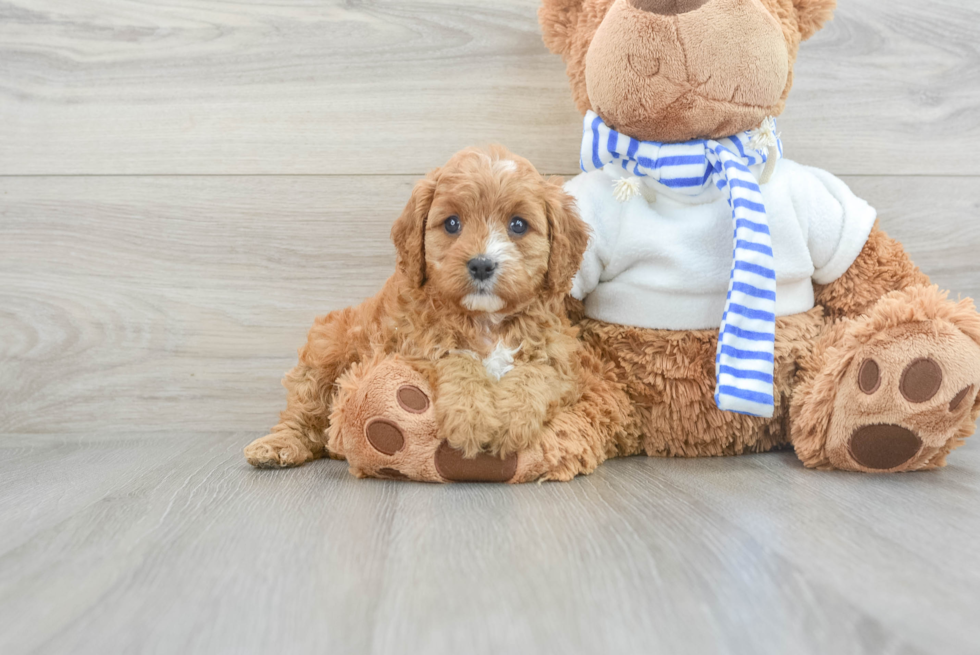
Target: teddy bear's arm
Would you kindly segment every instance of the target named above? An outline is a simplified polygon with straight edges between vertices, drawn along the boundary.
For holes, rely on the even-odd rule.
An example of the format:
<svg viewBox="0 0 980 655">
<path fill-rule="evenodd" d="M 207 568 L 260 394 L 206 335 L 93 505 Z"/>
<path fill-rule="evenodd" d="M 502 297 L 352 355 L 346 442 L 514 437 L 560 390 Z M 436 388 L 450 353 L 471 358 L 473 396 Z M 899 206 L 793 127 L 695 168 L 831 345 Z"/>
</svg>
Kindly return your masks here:
<svg viewBox="0 0 980 655">
<path fill-rule="evenodd" d="M 929 278 L 913 263 L 901 244 L 887 235 L 876 222 L 861 253 L 844 274 L 836 280 L 826 285 L 815 285 L 816 303 L 824 307 L 829 318 L 855 317 L 862 315 L 884 295 L 890 292 L 929 284 Z"/>
</svg>

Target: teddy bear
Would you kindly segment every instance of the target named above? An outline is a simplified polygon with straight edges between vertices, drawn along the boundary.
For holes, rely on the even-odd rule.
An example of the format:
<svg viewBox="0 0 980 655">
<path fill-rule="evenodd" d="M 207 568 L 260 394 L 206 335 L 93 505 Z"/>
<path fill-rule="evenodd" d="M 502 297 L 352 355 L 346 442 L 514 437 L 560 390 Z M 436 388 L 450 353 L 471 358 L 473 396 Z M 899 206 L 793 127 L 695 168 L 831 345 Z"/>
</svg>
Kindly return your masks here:
<svg viewBox="0 0 980 655">
<path fill-rule="evenodd" d="M 582 340 L 609 364 L 631 404 L 627 443 L 649 456 L 678 457 L 736 455 L 791 447 L 806 468 L 895 473 L 944 467 L 947 455 L 973 433 L 980 408 L 980 317 L 969 299 L 954 302 L 919 270 L 899 243 L 882 231 L 876 212 L 832 174 L 785 159 L 774 119 L 784 110 L 799 46 L 831 19 L 837 0 L 543 0 L 538 14 L 546 46 L 565 61 L 574 100 L 583 117 L 582 173 L 565 184 L 593 233 L 568 301 Z"/>
</svg>

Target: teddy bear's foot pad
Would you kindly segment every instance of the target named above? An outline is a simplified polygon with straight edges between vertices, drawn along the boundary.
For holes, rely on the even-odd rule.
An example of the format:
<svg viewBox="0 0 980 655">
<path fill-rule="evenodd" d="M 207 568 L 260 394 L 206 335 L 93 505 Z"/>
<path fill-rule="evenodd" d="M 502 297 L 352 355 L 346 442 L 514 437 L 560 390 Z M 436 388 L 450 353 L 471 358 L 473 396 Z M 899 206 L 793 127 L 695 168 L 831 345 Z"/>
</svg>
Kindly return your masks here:
<svg viewBox="0 0 980 655">
<path fill-rule="evenodd" d="M 400 427 L 392 421 L 380 418 L 376 418 L 371 420 L 365 428 L 365 435 L 370 444 L 378 451 L 386 455 L 393 455 L 404 447 L 405 441 L 404 435 Z"/>
<path fill-rule="evenodd" d="M 439 447 L 435 456 L 435 467 L 445 480 L 454 481 L 508 482 L 516 475 L 518 464 L 518 454 L 513 454 L 503 459 L 498 458 L 482 452 L 472 459 L 466 459 L 461 451 L 454 448 L 444 441 Z"/>
<path fill-rule="evenodd" d="M 976 392 L 980 384 L 980 347 L 948 323 L 927 321 L 897 329 L 865 345 L 846 372 L 837 396 L 828 436 L 827 453 L 834 468 L 875 472 L 893 472 L 931 468 L 941 464 L 953 440 L 963 438 L 973 431 L 972 411 L 976 402 Z"/>
<path fill-rule="evenodd" d="M 860 465 L 873 470 L 885 470 L 894 469 L 906 463 L 917 455 L 923 443 L 919 436 L 912 431 L 901 426 L 888 424 L 889 425 L 868 425 L 858 428 L 851 437 L 849 447 L 851 457 Z"/>
</svg>

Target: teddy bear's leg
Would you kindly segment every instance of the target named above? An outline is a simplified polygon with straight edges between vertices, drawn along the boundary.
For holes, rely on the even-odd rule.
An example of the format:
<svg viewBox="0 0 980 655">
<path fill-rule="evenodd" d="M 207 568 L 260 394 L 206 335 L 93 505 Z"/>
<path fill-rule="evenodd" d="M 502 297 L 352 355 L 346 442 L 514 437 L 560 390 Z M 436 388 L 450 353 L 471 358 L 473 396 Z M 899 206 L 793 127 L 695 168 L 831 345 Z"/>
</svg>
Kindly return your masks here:
<svg viewBox="0 0 980 655">
<path fill-rule="evenodd" d="M 947 454 L 973 432 L 977 409 L 975 401 L 980 384 L 980 318 L 969 301 L 954 303 L 945 297 L 912 262 L 899 243 L 889 238 L 876 224 L 858 258 L 841 279 L 817 289 L 817 301 L 835 322 L 810 353 L 800 359 L 800 382 L 794 396 L 791 433 L 798 454 L 806 466 L 868 471 L 903 471 L 943 466 Z"/>
<path fill-rule="evenodd" d="M 330 419 L 327 444 L 330 451 L 344 455 L 348 462 L 350 472 L 356 476 L 431 481 L 442 481 L 434 466 L 434 455 L 439 445 L 438 432 L 432 400 L 432 388 L 427 375 L 398 356 L 379 356 L 371 360 L 355 364 L 337 380 L 338 389 Z"/>
<path fill-rule="evenodd" d="M 465 481 L 508 482 L 515 477 L 521 455 L 514 453 L 500 458 L 481 451 L 470 457 L 441 437 L 435 404 L 437 366 L 423 362 L 411 362 L 397 356 L 388 356 L 353 365 L 338 381 L 339 390 L 330 419 L 328 447 L 330 451 L 344 454 L 354 476 L 435 482 L 461 482 Z"/>
<path fill-rule="evenodd" d="M 935 287 L 916 286 L 886 294 L 862 316 L 842 319 L 828 328 L 811 353 L 800 359 L 800 374 L 791 409 L 791 437 L 798 456 L 807 467 L 872 472 L 896 472 L 943 467 L 947 454 L 973 433 L 980 408 L 980 317 L 969 300 L 953 303 Z"/>
</svg>

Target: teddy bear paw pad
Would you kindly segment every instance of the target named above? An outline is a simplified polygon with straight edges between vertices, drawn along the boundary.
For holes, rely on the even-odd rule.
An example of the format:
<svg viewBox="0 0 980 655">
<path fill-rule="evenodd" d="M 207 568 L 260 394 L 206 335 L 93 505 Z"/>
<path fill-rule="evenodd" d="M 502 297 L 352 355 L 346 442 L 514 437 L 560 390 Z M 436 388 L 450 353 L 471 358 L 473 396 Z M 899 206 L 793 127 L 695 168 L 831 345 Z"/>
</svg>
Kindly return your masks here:
<svg viewBox="0 0 980 655">
<path fill-rule="evenodd" d="M 880 339 L 865 346 L 846 372 L 837 394 L 827 442 L 829 459 L 836 468 L 877 472 L 892 472 L 932 468 L 939 465 L 951 442 L 969 432 L 972 425 L 972 412 L 977 401 L 976 391 L 980 386 L 980 348 L 958 330 L 946 325 L 905 334 L 893 339 Z"/>
<path fill-rule="evenodd" d="M 359 477 L 373 477 L 396 480 L 443 481 L 434 466 L 434 456 L 439 444 L 435 414 L 428 385 L 421 375 L 401 360 L 391 359 L 378 364 L 357 381 L 357 385 L 337 418 L 343 443 L 343 451 L 353 474 Z"/>
<path fill-rule="evenodd" d="M 867 425 L 856 429 L 849 442 L 850 455 L 860 465 L 873 470 L 887 470 L 894 469 L 906 463 L 917 455 L 922 446 L 922 440 L 912 430 L 896 425 Z"/>
<path fill-rule="evenodd" d="M 449 443 L 444 441 L 439 447 L 435 456 L 435 465 L 441 476 L 447 480 L 459 482 L 509 482 L 517 472 L 518 462 L 518 457 L 516 453 L 502 459 L 486 453 L 480 453 L 474 458 L 467 459 L 461 450 L 453 448 Z"/>
<path fill-rule="evenodd" d="M 365 435 L 369 443 L 378 451 L 386 455 L 392 455 L 401 450 L 405 443 L 404 435 L 400 427 L 395 423 L 389 420 L 381 418 L 375 418 L 368 422 L 365 428 Z"/>
</svg>

